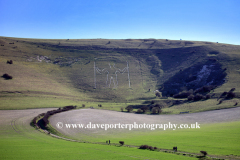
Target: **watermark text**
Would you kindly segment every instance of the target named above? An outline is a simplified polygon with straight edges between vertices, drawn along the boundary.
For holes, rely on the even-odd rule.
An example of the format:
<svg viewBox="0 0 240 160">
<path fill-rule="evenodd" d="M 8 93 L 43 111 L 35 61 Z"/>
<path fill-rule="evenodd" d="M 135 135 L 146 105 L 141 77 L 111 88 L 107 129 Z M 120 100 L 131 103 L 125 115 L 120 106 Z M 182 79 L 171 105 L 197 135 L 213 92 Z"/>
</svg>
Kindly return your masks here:
<svg viewBox="0 0 240 160">
<path fill-rule="evenodd" d="M 130 130 L 137 129 L 144 129 L 155 130 L 160 129 L 165 130 L 170 129 L 174 130 L 179 129 L 198 129 L 200 128 L 200 124 L 198 122 L 191 124 L 176 124 L 169 122 L 170 123 L 160 124 L 156 124 L 140 123 L 140 124 L 135 122 L 131 124 L 116 123 L 114 124 L 98 124 L 89 122 L 88 124 L 63 124 L 62 122 L 58 122 L 56 125 L 57 128 L 62 129 L 60 128 L 73 129 L 101 129 L 105 130 L 114 129 L 126 129 Z"/>
</svg>

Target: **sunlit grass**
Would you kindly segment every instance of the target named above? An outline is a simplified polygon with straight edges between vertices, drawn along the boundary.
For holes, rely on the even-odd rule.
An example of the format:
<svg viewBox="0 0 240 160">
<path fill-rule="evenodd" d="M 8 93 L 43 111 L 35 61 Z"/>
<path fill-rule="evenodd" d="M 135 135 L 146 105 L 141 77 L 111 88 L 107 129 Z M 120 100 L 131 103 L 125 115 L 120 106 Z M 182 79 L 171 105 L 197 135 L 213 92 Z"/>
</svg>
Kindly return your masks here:
<svg viewBox="0 0 240 160">
<path fill-rule="evenodd" d="M 84 140 L 85 139 L 89 141 L 99 142 L 103 142 L 108 139 L 111 139 L 112 143 L 118 143 L 119 140 L 124 141 L 126 145 L 133 145 L 137 146 L 144 145 L 148 145 L 155 146 L 159 148 L 168 149 L 172 149 L 172 147 L 177 146 L 179 151 L 183 151 L 193 153 L 199 153 L 200 149 L 208 152 L 208 154 L 217 155 L 229 155 L 231 154 L 236 155 L 240 155 L 239 152 L 240 146 L 239 148 L 240 139 L 238 135 L 240 134 L 240 121 L 237 122 L 220 123 L 212 124 L 206 124 L 200 125 L 200 129 L 186 129 L 166 130 L 164 131 L 161 129 L 153 131 L 149 130 L 150 131 L 133 131 L 129 133 L 122 133 L 111 135 L 103 136 L 105 135 L 91 136 L 92 137 L 85 136 Z M 83 135 L 80 136 L 84 137 Z"/>
<path fill-rule="evenodd" d="M 24 159 L 22 160 L 31 159 L 80 159 L 159 159 L 159 157 L 166 159 L 190 159 L 190 157 L 179 155 L 172 154 L 146 150 L 140 150 L 136 148 L 121 147 L 113 145 L 94 144 L 88 143 L 84 143 L 72 142 L 60 139 L 54 138 L 41 132 L 30 126 L 26 121 L 20 121 L 13 127 L 18 129 L 14 130 L 10 124 L 0 124 L 0 159 Z"/>
</svg>

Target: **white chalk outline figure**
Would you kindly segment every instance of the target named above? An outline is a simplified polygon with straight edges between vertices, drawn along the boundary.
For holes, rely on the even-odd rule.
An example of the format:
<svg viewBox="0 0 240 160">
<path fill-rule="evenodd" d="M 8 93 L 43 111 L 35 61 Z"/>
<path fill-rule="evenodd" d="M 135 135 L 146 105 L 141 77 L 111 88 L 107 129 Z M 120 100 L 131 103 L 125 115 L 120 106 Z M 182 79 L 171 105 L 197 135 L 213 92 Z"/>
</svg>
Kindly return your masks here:
<svg viewBox="0 0 240 160">
<path fill-rule="evenodd" d="M 110 62 L 109 64 L 109 68 L 112 69 L 114 68 L 115 70 L 114 75 L 115 73 L 115 80 L 113 76 L 112 75 L 109 79 L 109 70 L 105 68 L 103 69 L 102 70 L 97 67 L 96 68 L 95 60 L 94 62 L 94 87 L 96 90 L 96 72 L 100 74 L 104 74 L 105 73 L 107 74 L 106 81 L 106 87 L 109 87 L 110 89 L 112 82 L 114 85 L 113 89 L 114 88 L 117 88 L 118 84 L 118 80 L 117 77 L 118 73 L 121 73 L 122 74 L 126 72 L 128 73 L 128 76 L 129 88 L 131 88 L 130 83 L 129 67 L 128 62 L 125 63 L 127 63 L 127 67 L 123 68 L 122 70 L 118 68 L 115 67 L 115 63 L 111 66 Z"/>
</svg>

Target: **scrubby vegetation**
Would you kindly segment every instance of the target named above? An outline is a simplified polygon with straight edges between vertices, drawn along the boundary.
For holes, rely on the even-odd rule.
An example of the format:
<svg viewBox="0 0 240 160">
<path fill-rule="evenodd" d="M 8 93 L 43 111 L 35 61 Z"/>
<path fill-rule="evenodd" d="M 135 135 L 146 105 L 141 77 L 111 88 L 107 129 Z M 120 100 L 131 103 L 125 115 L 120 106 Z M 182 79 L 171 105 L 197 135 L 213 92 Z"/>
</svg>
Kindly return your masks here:
<svg viewBox="0 0 240 160">
<path fill-rule="evenodd" d="M 49 117 L 53 115 L 61 112 L 68 111 L 74 109 L 76 109 L 76 106 L 65 106 L 65 107 L 57 109 L 58 110 L 53 110 L 46 112 L 48 113 L 43 113 L 39 115 L 44 117 L 39 121 L 38 122 L 38 126 L 40 126 L 42 128 L 46 128 L 49 123 Z M 37 119 L 40 117 L 38 116 L 34 118 L 33 124 L 36 125 L 36 119 Z"/>
<path fill-rule="evenodd" d="M 144 106 L 140 108 L 144 114 L 148 109 L 148 106 Z"/>
<path fill-rule="evenodd" d="M 158 89 L 157 91 L 156 89 L 155 94 L 157 97 L 162 97 L 162 93 L 161 92 L 160 93 Z"/>
<path fill-rule="evenodd" d="M 174 98 L 186 98 L 191 95 L 193 94 L 193 90 L 192 89 L 188 91 L 183 91 L 177 94 L 173 95 Z"/>
<path fill-rule="evenodd" d="M 177 152 L 177 146 L 175 147 L 173 147 L 173 151 Z"/>
<path fill-rule="evenodd" d="M 231 99 L 236 97 L 236 94 L 234 93 L 235 89 L 236 88 L 232 88 L 231 90 L 227 92 L 225 91 L 222 93 L 218 99 L 218 100 L 222 98 L 222 100 Z"/>
<path fill-rule="evenodd" d="M 141 149 L 145 149 L 152 150 L 152 151 L 157 149 L 157 147 L 154 147 L 146 145 L 142 145 L 138 148 Z"/>
<path fill-rule="evenodd" d="M 120 141 L 118 142 L 122 145 L 124 145 L 124 141 Z"/>
<path fill-rule="evenodd" d="M 202 95 L 198 93 L 194 96 L 193 100 L 196 101 L 198 101 L 206 98 L 205 97 L 205 96 Z"/>
<path fill-rule="evenodd" d="M 3 74 L 3 76 L 1 76 L 7 80 L 14 78 L 8 74 Z"/>
<path fill-rule="evenodd" d="M 136 113 L 140 113 L 138 114 L 143 113 L 144 113 L 142 109 L 140 108 L 138 108 Z"/>
<path fill-rule="evenodd" d="M 188 90 L 190 91 L 184 91 L 180 92 L 177 94 L 173 95 L 174 98 L 187 98 L 188 101 L 195 101 L 206 100 L 211 98 L 211 95 L 208 93 L 211 91 L 215 88 L 217 87 L 215 86 L 204 86 L 200 88 L 199 88 L 194 91 L 193 90 L 193 89 Z"/>
<path fill-rule="evenodd" d="M 128 106 L 125 108 L 127 111 L 128 112 L 134 111 L 133 110 L 132 106 Z"/>
<path fill-rule="evenodd" d="M 6 64 L 13 64 L 13 61 L 11 60 L 6 62 L 8 63 Z"/>
<path fill-rule="evenodd" d="M 205 151 L 201 151 L 199 152 L 203 154 L 203 156 L 205 156 L 207 155 L 207 152 Z"/>
</svg>

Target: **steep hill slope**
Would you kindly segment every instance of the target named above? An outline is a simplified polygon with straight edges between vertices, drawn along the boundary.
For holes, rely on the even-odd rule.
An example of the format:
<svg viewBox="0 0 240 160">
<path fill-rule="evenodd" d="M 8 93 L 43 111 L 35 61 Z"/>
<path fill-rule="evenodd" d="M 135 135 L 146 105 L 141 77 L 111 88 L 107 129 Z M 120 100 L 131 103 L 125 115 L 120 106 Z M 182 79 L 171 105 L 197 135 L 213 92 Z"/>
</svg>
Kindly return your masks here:
<svg viewBox="0 0 240 160">
<path fill-rule="evenodd" d="M 128 102 L 132 100 L 155 98 L 153 91 L 157 89 L 161 90 L 164 96 L 171 96 L 183 90 L 196 89 L 206 85 L 216 85 L 215 93 L 220 93 L 236 87 L 237 94 L 239 90 L 240 46 L 216 43 L 165 40 L 153 39 L 135 39 L 119 40 L 97 39 L 52 40 L 34 39 L 28 39 L 0 37 L 0 75 L 8 74 L 14 78 L 10 80 L 2 78 L 0 80 L 1 85 L 0 90 L 1 97 L 5 97 L 13 96 L 17 97 L 22 96 L 26 98 L 28 96 L 35 97 L 64 99 L 72 101 L 103 101 Z M 7 60 L 12 60 L 14 64 L 7 64 Z"/>
</svg>

